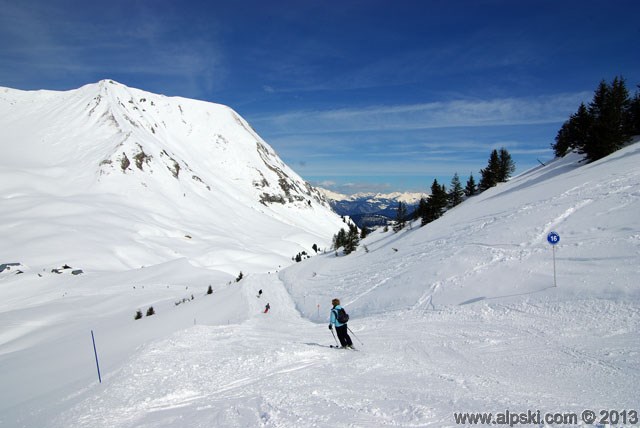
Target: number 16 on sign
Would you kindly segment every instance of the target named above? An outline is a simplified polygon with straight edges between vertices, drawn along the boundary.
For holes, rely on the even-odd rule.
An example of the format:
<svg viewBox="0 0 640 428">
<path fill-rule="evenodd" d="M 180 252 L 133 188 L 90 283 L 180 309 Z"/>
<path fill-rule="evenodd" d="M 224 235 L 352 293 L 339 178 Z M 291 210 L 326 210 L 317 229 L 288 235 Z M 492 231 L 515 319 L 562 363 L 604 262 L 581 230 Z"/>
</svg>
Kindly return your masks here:
<svg viewBox="0 0 640 428">
<path fill-rule="evenodd" d="M 553 231 L 549 233 L 547 237 L 547 241 L 552 245 L 553 251 L 553 259 L 554 281 L 554 287 L 557 287 L 556 276 L 556 268 L 555 255 L 556 245 L 560 242 L 560 238 L 559 234 Z"/>
</svg>

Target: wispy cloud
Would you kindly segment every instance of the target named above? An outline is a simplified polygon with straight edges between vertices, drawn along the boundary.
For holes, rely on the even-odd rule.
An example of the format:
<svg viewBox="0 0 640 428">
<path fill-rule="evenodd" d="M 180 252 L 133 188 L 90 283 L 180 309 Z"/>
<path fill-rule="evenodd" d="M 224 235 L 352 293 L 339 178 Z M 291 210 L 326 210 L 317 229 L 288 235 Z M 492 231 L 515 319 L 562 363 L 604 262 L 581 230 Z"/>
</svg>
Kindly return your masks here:
<svg viewBox="0 0 640 428">
<path fill-rule="evenodd" d="M 467 127 L 506 126 L 557 123 L 564 121 L 576 109 L 580 102 L 588 99 L 590 92 L 575 93 L 523 98 L 508 98 L 485 100 L 457 100 L 407 105 L 376 106 L 354 109 L 295 111 L 254 117 L 253 121 L 269 129 L 272 133 L 291 134 L 325 134 L 339 132 L 398 131 L 442 128 Z"/>
</svg>

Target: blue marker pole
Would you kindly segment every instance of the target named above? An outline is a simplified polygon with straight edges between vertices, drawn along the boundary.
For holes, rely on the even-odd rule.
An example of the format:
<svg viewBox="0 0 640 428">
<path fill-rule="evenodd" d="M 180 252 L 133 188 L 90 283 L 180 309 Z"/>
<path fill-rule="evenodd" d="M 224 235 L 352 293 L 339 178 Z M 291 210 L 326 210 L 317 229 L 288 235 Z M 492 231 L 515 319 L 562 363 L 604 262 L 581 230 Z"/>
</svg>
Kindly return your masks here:
<svg viewBox="0 0 640 428">
<path fill-rule="evenodd" d="M 97 369 L 99 381 L 101 384 L 101 377 L 98 359 L 93 330 L 91 330 L 92 342 L 93 342 L 94 354 L 95 356 Z"/>
<path fill-rule="evenodd" d="M 560 238 L 559 234 L 553 231 L 549 233 L 547 237 L 547 241 L 552 245 L 553 251 L 553 258 L 554 280 L 554 287 L 557 287 L 556 276 L 556 268 L 555 253 L 556 245 L 560 242 Z"/>
</svg>

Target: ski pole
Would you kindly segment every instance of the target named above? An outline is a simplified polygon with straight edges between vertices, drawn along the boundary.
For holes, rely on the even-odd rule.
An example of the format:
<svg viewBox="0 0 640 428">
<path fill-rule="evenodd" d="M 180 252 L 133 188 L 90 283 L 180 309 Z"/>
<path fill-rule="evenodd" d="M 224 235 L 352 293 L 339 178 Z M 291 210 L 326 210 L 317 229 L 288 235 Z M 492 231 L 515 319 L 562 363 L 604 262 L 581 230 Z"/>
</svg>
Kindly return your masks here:
<svg viewBox="0 0 640 428">
<path fill-rule="evenodd" d="M 363 345 L 365 344 L 355 335 L 351 329 L 347 326 L 348 331 Z"/>
<path fill-rule="evenodd" d="M 333 329 L 330 329 L 330 330 L 332 334 L 332 336 L 333 336 L 337 346 L 339 346 L 338 340 L 337 339 L 333 331 Z"/>
</svg>

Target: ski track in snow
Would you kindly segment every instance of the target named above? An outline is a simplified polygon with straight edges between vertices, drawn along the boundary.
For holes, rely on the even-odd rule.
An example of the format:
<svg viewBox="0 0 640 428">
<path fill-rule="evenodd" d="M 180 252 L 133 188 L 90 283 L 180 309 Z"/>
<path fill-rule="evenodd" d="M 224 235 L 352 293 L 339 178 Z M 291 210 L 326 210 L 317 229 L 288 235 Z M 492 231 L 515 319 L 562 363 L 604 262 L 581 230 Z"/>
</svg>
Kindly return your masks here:
<svg viewBox="0 0 640 428">
<path fill-rule="evenodd" d="M 392 313 L 350 322 L 352 330 L 365 345 L 352 338 L 362 352 L 335 350 L 317 344 L 330 344 L 333 340 L 324 323 L 316 324 L 299 316 L 284 286 L 276 276 L 252 275 L 241 283 L 241 291 L 253 315 L 240 324 L 225 326 L 195 326 L 144 347 L 116 372 L 106 376 L 103 385 L 94 385 L 79 402 L 58 417 L 52 426 L 135 427 L 189 426 L 194 427 L 229 426 L 293 427 L 297 426 L 342 427 L 397 426 L 453 426 L 454 411 L 496 411 L 540 408 L 552 411 L 580 411 L 590 406 L 633 407 L 638 400 L 628 392 L 637 389 L 640 379 L 636 364 L 640 347 L 640 310 L 634 305 L 604 301 L 564 302 L 541 307 L 522 302 L 516 306 L 488 305 L 479 308 L 451 307 L 441 311 Z M 414 337 L 397 336 L 398 326 L 414 333 Z M 598 335 L 598 342 L 583 342 L 584 336 Z M 260 313 L 267 300 L 273 309 L 267 314 Z M 606 327 L 600 327 L 600 315 L 610 317 Z M 255 289 L 264 289 L 263 299 L 255 298 Z"/>
</svg>

